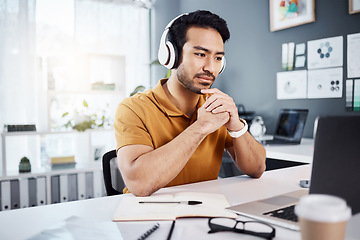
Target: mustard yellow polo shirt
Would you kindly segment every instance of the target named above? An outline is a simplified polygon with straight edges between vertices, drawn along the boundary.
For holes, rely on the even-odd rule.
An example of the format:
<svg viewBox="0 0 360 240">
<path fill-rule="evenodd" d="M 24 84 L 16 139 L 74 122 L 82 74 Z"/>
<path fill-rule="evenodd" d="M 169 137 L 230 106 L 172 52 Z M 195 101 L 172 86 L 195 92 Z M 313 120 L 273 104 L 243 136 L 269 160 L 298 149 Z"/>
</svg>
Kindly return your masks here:
<svg viewBox="0 0 360 240">
<path fill-rule="evenodd" d="M 141 144 L 150 146 L 154 149 L 158 148 L 172 140 L 183 131 L 197 119 L 197 112 L 190 118 L 182 112 L 169 100 L 164 91 L 162 86 L 168 79 L 161 79 L 153 90 L 148 90 L 143 93 L 139 93 L 129 98 L 124 99 L 118 106 L 116 113 L 114 126 L 115 128 L 115 135 L 117 143 L 117 149 L 127 145 L 137 144 Z M 182 170 L 167 186 L 171 186 L 197 182 L 202 181 L 217 179 L 222 159 L 224 148 L 232 146 L 232 141 L 225 127 L 222 127 L 206 137 L 199 146 Z M 201 95 L 197 107 L 198 108 L 204 104 L 206 96 Z M 123 192 L 128 192 L 126 187 Z"/>
</svg>

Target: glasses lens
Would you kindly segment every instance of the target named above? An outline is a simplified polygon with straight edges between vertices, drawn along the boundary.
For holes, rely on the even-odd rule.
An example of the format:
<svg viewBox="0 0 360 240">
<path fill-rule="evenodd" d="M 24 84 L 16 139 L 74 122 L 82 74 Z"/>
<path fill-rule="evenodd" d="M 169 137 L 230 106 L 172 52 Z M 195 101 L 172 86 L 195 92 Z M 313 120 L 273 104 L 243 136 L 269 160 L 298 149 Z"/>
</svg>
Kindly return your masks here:
<svg viewBox="0 0 360 240">
<path fill-rule="evenodd" d="M 266 224 L 259 222 L 245 222 L 244 227 L 245 228 L 240 227 L 240 229 L 245 229 L 245 230 L 254 232 L 271 233 L 273 230 L 274 229 L 270 226 Z"/>
<path fill-rule="evenodd" d="M 237 222 L 233 219 L 227 218 L 215 218 L 211 219 L 210 223 L 213 225 L 222 226 L 220 227 L 226 228 L 233 229 L 236 223 Z"/>
</svg>

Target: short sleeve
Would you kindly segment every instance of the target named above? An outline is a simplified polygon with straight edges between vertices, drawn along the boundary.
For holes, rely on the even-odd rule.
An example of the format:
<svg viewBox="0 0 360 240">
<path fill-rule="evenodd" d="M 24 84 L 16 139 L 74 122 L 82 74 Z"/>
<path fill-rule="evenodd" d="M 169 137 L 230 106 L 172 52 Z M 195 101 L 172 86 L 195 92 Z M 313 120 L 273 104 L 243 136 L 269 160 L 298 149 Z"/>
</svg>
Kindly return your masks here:
<svg viewBox="0 0 360 240">
<path fill-rule="evenodd" d="M 119 103 L 115 116 L 114 126 L 115 130 L 115 136 L 117 144 L 117 150 L 122 147 L 128 145 L 138 144 L 147 145 L 153 147 L 152 139 L 149 133 L 146 128 L 142 114 L 141 108 L 137 107 L 131 107 L 124 103 Z"/>
</svg>

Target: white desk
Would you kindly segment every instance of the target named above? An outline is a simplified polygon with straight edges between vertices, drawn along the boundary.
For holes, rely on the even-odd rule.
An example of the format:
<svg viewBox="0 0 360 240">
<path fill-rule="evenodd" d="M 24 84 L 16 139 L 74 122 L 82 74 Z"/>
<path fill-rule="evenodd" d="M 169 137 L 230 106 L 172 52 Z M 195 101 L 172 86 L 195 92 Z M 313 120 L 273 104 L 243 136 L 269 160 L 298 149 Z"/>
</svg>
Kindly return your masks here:
<svg viewBox="0 0 360 240">
<path fill-rule="evenodd" d="M 78 216 L 90 219 L 96 219 L 100 221 L 111 221 L 113 213 L 123 195 L 107 197 L 63 203 L 9 211 L 0 212 L 0 239 L 24 239 L 38 233 L 47 228 L 71 216 Z M 267 172 L 259 179 L 254 179 L 244 176 L 239 176 L 211 181 L 204 182 L 161 189 L 158 193 L 169 193 L 183 191 L 193 191 L 224 194 L 228 199 L 231 205 L 242 203 L 300 189 L 299 184 L 299 179 L 309 179 L 311 172 L 311 166 L 308 165 L 276 170 Z M 175 228 L 172 239 L 258 239 L 251 236 L 237 234 L 228 232 L 211 234 L 207 234 L 208 230 L 207 219 L 197 218 L 189 218 L 187 219 L 177 219 Z M 147 222 L 142 222 L 116 223 L 125 239 L 137 239 L 137 237 L 152 226 L 155 222 Z M 360 230 L 356 227 L 360 225 L 360 214 L 354 216 L 348 226 L 347 239 L 359 239 L 360 237 Z M 148 239 L 166 239 L 170 226 L 171 222 L 160 222 L 160 228 L 151 235 Z M 276 239 L 300 239 L 300 235 L 298 232 L 277 228 Z M 357 238 L 352 238 L 351 235 L 357 236 Z"/>
<path fill-rule="evenodd" d="M 266 157 L 269 158 L 280 160 L 284 160 L 296 162 L 308 163 L 312 163 L 314 148 L 314 140 L 309 138 L 303 138 L 300 144 L 298 145 L 266 145 L 264 146 L 266 150 Z"/>
</svg>

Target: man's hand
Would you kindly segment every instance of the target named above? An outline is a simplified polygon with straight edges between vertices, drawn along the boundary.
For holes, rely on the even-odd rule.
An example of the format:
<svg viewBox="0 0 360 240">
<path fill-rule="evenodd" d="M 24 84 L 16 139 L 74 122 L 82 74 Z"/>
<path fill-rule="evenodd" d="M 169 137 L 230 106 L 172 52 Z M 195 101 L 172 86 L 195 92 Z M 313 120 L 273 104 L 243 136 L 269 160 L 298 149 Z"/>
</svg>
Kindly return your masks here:
<svg viewBox="0 0 360 240">
<path fill-rule="evenodd" d="M 244 135 L 238 138 L 233 138 L 233 146 L 227 148 L 228 152 L 230 153 L 238 168 L 244 173 L 254 178 L 258 178 L 262 175 L 265 170 L 266 166 L 265 162 L 266 158 L 266 152 L 263 146 L 252 137 L 247 131 Z M 200 91 L 204 94 L 211 94 L 211 96 L 207 98 L 203 106 L 205 110 L 215 115 L 222 113 L 227 113 L 230 117 L 228 122 L 224 125 L 228 130 L 233 131 L 239 131 L 245 126 L 239 119 L 238 110 L 232 98 L 224 93 L 216 89 L 207 89 Z"/>
<path fill-rule="evenodd" d="M 224 125 L 228 130 L 233 131 L 237 131 L 241 130 L 244 126 L 242 122 L 240 121 L 239 120 L 238 110 L 232 98 L 226 94 L 215 88 L 211 89 L 205 89 L 201 90 L 201 93 L 206 94 L 211 94 L 211 96 L 207 98 L 207 99 L 203 106 L 205 110 L 214 114 L 224 113 L 228 113 L 230 117 L 228 121 Z"/>
<path fill-rule="evenodd" d="M 227 112 L 213 113 L 211 111 L 207 111 L 204 106 L 205 104 L 199 108 L 198 111 L 198 116 L 197 121 L 204 130 L 209 134 L 215 131 L 225 124 L 229 121 L 229 115 Z"/>
</svg>

